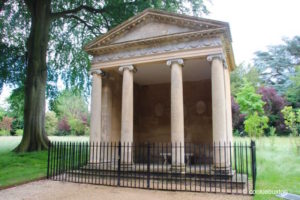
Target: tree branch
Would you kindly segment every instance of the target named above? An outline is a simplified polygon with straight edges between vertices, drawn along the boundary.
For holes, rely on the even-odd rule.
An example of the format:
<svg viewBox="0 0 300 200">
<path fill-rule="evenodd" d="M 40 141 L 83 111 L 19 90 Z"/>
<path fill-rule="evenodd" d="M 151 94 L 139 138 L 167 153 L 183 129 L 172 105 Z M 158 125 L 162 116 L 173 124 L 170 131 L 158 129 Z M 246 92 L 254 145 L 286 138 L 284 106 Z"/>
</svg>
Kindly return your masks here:
<svg viewBox="0 0 300 200">
<path fill-rule="evenodd" d="M 75 15 L 67 15 L 63 18 L 67 19 L 68 18 L 72 18 L 83 24 L 90 30 L 93 35 L 97 36 L 97 34 L 93 31 L 95 30 L 93 26 L 89 24 L 88 23 L 88 22 Z"/>
<path fill-rule="evenodd" d="M 62 12 L 51 13 L 51 18 L 52 20 L 63 17 L 67 17 L 70 14 L 75 14 L 81 11 L 81 10 L 85 10 L 89 12 L 96 13 L 102 13 L 106 11 L 106 9 L 104 8 L 94 8 L 89 6 L 83 5 L 81 5 L 73 9 L 61 11 Z"/>
</svg>

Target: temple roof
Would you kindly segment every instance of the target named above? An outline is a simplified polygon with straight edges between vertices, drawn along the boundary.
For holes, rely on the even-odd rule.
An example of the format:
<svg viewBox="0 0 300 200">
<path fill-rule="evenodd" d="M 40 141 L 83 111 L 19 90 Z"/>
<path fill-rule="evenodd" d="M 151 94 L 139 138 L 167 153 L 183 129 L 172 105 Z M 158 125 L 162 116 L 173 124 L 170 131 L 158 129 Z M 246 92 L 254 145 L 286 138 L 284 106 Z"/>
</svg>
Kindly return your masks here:
<svg viewBox="0 0 300 200">
<path fill-rule="evenodd" d="M 120 49 L 129 48 L 129 47 L 145 45 L 153 43 L 159 43 L 163 41 L 172 40 L 174 41 L 190 37 L 212 37 L 216 35 L 222 35 L 222 38 L 227 56 L 231 57 L 231 66 L 234 62 L 231 44 L 231 37 L 229 24 L 226 22 L 196 17 L 180 14 L 172 13 L 164 11 L 151 9 L 146 9 L 146 10 L 131 18 L 104 34 L 96 38 L 83 47 L 85 51 L 94 56 L 106 53 Z"/>
</svg>

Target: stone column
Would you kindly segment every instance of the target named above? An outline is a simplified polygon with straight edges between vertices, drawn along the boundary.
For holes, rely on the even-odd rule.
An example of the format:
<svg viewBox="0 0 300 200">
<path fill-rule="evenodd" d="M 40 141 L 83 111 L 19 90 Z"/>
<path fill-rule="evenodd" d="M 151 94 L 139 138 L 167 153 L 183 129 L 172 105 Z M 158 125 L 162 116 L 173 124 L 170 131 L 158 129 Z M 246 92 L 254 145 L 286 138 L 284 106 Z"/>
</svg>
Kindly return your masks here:
<svg viewBox="0 0 300 200">
<path fill-rule="evenodd" d="M 102 90 L 102 77 L 104 74 L 104 72 L 100 70 L 94 70 L 89 73 L 92 75 L 92 83 L 91 102 L 91 113 L 90 132 L 90 141 L 95 143 L 98 142 L 98 144 L 101 140 L 101 110 Z"/>
<path fill-rule="evenodd" d="M 95 145 L 97 144 L 99 145 L 101 141 L 101 106 L 102 86 L 102 77 L 104 74 L 104 72 L 100 70 L 93 70 L 89 73 L 92 75 L 92 83 L 91 104 L 91 112 L 90 133 L 90 142 Z M 99 158 L 97 158 L 91 154 L 91 162 L 99 162 Z M 93 152 L 94 155 L 96 155 L 96 152 Z M 94 150 L 96 148 L 92 148 L 91 151 L 92 149 Z"/>
<path fill-rule="evenodd" d="M 171 141 L 173 146 L 172 151 L 172 166 L 175 168 L 180 168 L 184 167 L 185 160 L 184 153 L 184 115 L 183 92 L 183 84 L 182 75 L 183 61 L 184 60 L 180 59 L 167 60 L 167 65 L 171 67 Z"/>
<path fill-rule="evenodd" d="M 133 142 L 133 96 L 134 85 L 133 78 L 133 73 L 136 72 L 136 68 L 131 65 L 127 65 L 129 66 L 120 66 L 119 71 L 123 72 L 122 98 L 122 103 L 121 124 L 121 140 L 122 146 L 125 145 L 122 149 L 121 153 L 122 151 L 121 161 L 123 165 L 131 165 L 132 163 L 132 153 L 131 146 Z"/>
<path fill-rule="evenodd" d="M 232 108 L 227 108 L 228 105 L 226 97 L 225 76 L 225 66 L 223 65 L 224 61 L 224 57 L 220 54 L 216 55 L 207 56 L 207 60 L 211 63 L 211 70 L 212 92 L 212 112 L 213 120 L 212 118 L 213 128 L 213 141 L 216 146 L 214 149 L 216 151 L 213 153 L 214 157 L 213 159 L 215 168 L 222 169 L 226 170 L 228 166 L 229 162 L 229 153 L 228 148 L 224 148 L 224 142 L 227 146 L 228 140 L 227 134 L 228 130 L 227 123 L 227 110 Z M 219 148 L 219 144 L 221 144 L 222 148 Z M 226 162 L 224 161 L 226 157 Z"/>
<path fill-rule="evenodd" d="M 101 139 L 103 148 L 101 152 L 101 156 L 104 160 L 109 162 L 113 155 L 111 155 L 111 141 L 112 115 L 112 93 L 108 78 L 103 79 L 102 96 L 102 102 L 101 111 L 102 109 L 101 118 L 102 119 L 101 126 L 102 126 L 101 133 Z"/>
<path fill-rule="evenodd" d="M 232 122 L 232 114 L 231 97 L 230 80 L 230 71 L 227 66 L 224 70 L 225 74 L 225 85 L 226 105 L 227 127 L 227 142 L 230 144 L 232 144 L 233 138 L 232 131 L 233 133 Z"/>
</svg>

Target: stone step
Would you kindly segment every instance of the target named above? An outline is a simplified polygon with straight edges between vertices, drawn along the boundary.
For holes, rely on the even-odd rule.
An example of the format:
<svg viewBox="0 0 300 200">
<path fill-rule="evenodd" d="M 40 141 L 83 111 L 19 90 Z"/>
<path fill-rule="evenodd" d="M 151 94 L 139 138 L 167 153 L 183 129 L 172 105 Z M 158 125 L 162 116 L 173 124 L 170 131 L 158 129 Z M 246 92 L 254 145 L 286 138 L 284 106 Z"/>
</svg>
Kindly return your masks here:
<svg viewBox="0 0 300 200">
<path fill-rule="evenodd" d="M 229 178 L 224 178 L 223 176 L 211 175 L 206 175 L 184 174 L 168 174 L 150 173 L 150 177 L 151 181 L 162 181 L 171 182 L 173 181 L 181 184 L 187 182 L 190 184 L 200 184 L 204 186 L 222 187 L 231 188 L 238 188 L 245 189 L 247 182 L 247 174 L 237 174 L 233 175 Z M 107 180 L 112 179 L 118 179 L 118 171 L 102 171 L 80 170 L 72 170 L 64 173 L 67 176 L 80 179 L 103 179 Z M 128 172 L 120 172 L 120 179 L 128 181 L 141 180 L 147 180 L 147 173 L 143 172 L 134 172 L 136 173 Z"/>
</svg>

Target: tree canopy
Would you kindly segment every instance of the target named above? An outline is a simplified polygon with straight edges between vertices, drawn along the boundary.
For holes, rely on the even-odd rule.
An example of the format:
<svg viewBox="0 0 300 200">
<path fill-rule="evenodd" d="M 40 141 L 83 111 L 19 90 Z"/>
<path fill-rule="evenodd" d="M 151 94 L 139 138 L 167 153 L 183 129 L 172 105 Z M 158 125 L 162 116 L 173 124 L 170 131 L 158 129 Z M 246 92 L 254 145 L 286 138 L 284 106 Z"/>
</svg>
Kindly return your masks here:
<svg viewBox="0 0 300 200">
<path fill-rule="evenodd" d="M 202 0 L 136 0 L 132 1 L 124 0 L 103 0 L 99 1 L 87 0 L 46 0 L 42 1 L 38 0 L 25 0 L 23 1 L 12 0 L 8 1 L 1 1 L 0 8 L 0 24 L 1 28 L 0 37 L 0 90 L 4 84 L 9 84 L 16 87 L 20 87 L 24 86 L 25 95 L 24 99 L 24 133 L 21 144 L 17 147 L 16 151 L 28 151 L 41 150 L 47 148 L 47 138 L 45 134 L 44 122 L 45 118 L 45 93 L 49 99 L 53 97 L 57 94 L 57 83 L 60 78 L 62 80 L 67 89 L 72 87 L 81 90 L 88 91 L 89 81 L 88 72 L 90 65 L 89 57 L 86 53 L 82 51 L 82 46 L 94 37 L 102 34 L 119 24 L 130 17 L 147 8 L 156 8 L 181 13 L 189 13 L 197 16 L 208 12 Z"/>
<path fill-rule="evenodd" d="M 255 53 L 254 65 L 258 70 L 262 79 L 264 84 L 274 87 L 279 93 L 283 94 L 289 86 L 290 82 L 289 77 L 294 74 L 295 70 L 295 66 L 300 65 L 300 36 L 296 36 L 292 39 L 284 38 L 284 44 L 280 45 L 269 46 L 267 51 L 259 51 Z"/>
</svg>

